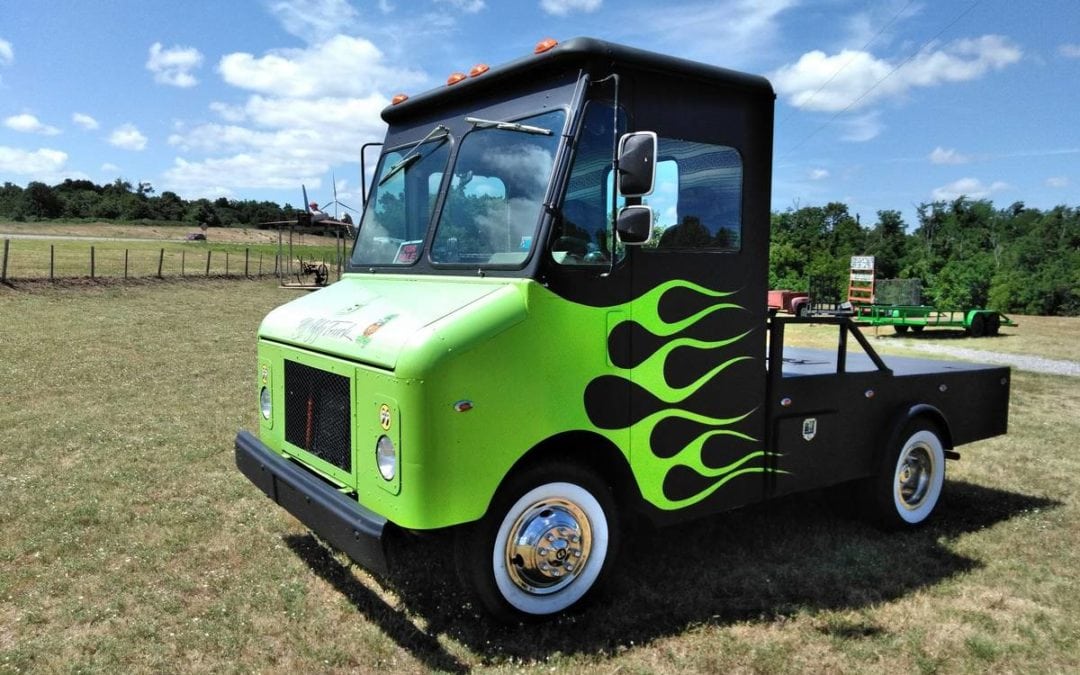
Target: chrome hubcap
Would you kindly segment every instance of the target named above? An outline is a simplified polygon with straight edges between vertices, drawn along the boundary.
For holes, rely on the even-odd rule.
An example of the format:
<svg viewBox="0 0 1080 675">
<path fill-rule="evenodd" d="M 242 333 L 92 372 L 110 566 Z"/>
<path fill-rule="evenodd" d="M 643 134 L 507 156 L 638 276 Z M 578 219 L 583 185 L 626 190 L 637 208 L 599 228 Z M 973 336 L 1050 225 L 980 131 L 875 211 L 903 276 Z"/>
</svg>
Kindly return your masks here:
<svg viewBox="0 0 1080 675">
<path fill-rule="evenodd" d="M 572 502 L 561 499 L 545 499 L 526 508 L 513 524 L 506 546 L 506 566 L 513 583 L 524 591 L 536 594 L 552 593 L 568 585 L 578 576 L 588 560 L 592 539 L 592 534 L 588 519 L 582 509 Z"/>
<path fill-rule="evenodd" d="M 907 509 L 917 509 L 926 497 L 929 490 L 934 469 L 934 465 L 930 449 L 924 445 L 918 444 L 907 449 L 905 454 L 901 459 L 897 470 L 896 493 L 899 502 Z"/>
</svg>

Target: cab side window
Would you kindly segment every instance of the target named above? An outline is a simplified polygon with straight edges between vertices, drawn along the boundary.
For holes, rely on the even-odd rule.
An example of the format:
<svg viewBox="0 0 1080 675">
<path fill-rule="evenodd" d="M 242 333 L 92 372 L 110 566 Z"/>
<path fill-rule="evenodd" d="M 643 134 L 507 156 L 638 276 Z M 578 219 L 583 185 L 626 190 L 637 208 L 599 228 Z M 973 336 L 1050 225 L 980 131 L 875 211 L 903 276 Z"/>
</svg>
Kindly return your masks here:
<svg viewBox="0 0 1080 675">
<path fill-rule="evenodd" d="M 653 208 L 655 221 L 653 242 L 646 249 L 704 249 L 737 252 L 741 247 L 742 223 L 741 219 L 743 172 L 741 154 L 732 147 L 660 137 L 659 141 L 656 184 L 653 194 L 644 199 Z"/>
</svg>

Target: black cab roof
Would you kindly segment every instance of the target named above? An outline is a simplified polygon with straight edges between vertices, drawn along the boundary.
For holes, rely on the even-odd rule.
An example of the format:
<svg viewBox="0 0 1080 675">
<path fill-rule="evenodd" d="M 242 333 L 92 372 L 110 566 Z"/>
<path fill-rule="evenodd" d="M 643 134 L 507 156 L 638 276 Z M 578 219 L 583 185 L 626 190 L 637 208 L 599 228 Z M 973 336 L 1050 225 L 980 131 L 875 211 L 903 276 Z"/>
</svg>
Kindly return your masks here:
<svg viewBox="0 0 1080 675">
<path fill-rule="evenodd" d="M 592 71 L 596 76 L 623 69 L 633 70 L 642 75 L 654 74 L 657 78 L 674 76 L 701 81 L 712 86 L 735 88 L 745 93 L 762 95 L 773 99 L 775 95 L 769 81 L 764 77 L 586 37 L 579 37 L 560 43 L 546 50 L 494 67 L 480 75 L 469 77 L 457 82 L 432 89 L 385 108 L 380 115 L 388 123 L 399 121 L 458 100 L 479 95 L 510 80 L 523 81 L 539 74 L 575 68 Z"/>
</svg>

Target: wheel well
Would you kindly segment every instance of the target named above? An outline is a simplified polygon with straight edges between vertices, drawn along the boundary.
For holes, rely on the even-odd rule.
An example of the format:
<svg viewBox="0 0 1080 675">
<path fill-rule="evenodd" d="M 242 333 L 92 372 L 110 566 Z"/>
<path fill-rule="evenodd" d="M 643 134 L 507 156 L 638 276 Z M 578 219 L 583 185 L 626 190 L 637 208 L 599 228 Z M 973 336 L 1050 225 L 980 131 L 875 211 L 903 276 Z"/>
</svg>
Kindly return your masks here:
<svg viewBox="0 0 1080 675">
<path fill-rule="evenodd" d="M 562 462 L 575 464 L 590 470 L 611 488 L 619 508 L 636 510 L 641 501 L 641 496 L 626 457 L 612 441 L 598 434 L 587 431 L 571 431 L 557 434 L 542 441 L 529 450 L 514 464 L 500 483 L 500 490 L 513 475 L 538 465 L 551 462 L 556 463 Z"/>
<path fill-rule="evenodd" d="M 916 404 L 900 410 L 890 431 L 888 441 L 883 447 L 888 448 L 900 441 L 899 436 L 907 424 L 916 419 L 923 418 L 933 423 L 940 432 L 940 439 L 944 448 L 949 451 L 954 448 L 952 434 L 947 420 L 942 412 L 934 406 L 927 404 Z"/>
</svg>

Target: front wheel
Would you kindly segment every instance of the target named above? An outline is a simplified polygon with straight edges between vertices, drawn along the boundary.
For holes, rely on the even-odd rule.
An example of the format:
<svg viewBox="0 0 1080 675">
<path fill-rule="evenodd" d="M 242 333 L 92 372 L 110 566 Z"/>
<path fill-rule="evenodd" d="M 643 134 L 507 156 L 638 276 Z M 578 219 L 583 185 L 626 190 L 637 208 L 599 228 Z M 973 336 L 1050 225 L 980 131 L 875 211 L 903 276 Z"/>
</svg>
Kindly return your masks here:
<svg viewBox="0 0 1080 675">
<path fill-rule="evenodd" d="M 870 513 L 879 524 L 889 529 L 898 529 L 919 525 L 931 516 L 943 491 L 945 468 L 944 448 L 937 427 L 925 420 L 913 420 L 903 430 L 898 444 L 883 456 L 877 475 L 867 481 L 865 501 Z"/>
<path fill-rule="evenodd" d="M 611 567 L 619 532 L 614 500 L 608 487 L 587 469 L 575 466 L 542 465 L 514 477 L 501 489 L 487 515 L 475 524 L 458 531 L 455 547 L 459 575 L 482 607 L 497 617 L 507 620 L 546 617 L 569 609 L 585 599 L 602 581 Z"/>
</svg>

